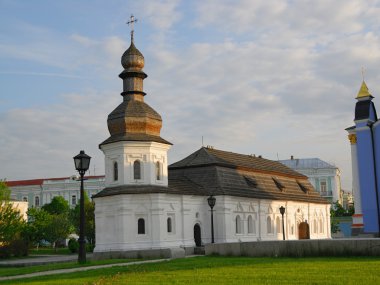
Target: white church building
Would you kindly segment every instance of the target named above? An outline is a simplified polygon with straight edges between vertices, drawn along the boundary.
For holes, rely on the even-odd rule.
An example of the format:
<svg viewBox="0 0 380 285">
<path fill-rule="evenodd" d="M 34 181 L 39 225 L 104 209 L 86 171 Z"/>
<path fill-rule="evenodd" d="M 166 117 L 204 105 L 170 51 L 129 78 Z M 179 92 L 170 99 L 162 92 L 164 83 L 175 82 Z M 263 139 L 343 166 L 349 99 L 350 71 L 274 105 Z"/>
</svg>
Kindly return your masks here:
<svg viewBox="0 0 380 285">
<path fill-rule="evenodd" d="M 301 238 L 323 239 L 330 238 L 330 203 L 318 194 L 305 176 L 278 162 L 258 157 L 203 147 L 182 160 L 168 166 L 167 153 L 172 144 L 159 136 L 162 124 L 161 116 L 144 101 L 143 80 L 148 76 L 143 72 L 144 57 L 134 44 L 132 31 L 131 44 L 122 56 L 121 62 L 124 69 L 119 76 L 123 81 L 122 103 L 109 114 L 107 121 L 110 137 L 99 145 L 105 156 L 105 188 L 93 197 L 95 204 L 96 240 L 95 257 L 171 256 L 192 253 L 194 249 L 212 241 L 211 210 L 206 199 L 212 195 L 217 200 L 213 209 L 213 224 L 215 243 L 246 241 L 283 240 L 281 207 L 285 208 L 284 220 L 285 238 L 293 240 Z M 306 233 L 299 227 L 306 224 L 308 229 Z"/>
</svg>

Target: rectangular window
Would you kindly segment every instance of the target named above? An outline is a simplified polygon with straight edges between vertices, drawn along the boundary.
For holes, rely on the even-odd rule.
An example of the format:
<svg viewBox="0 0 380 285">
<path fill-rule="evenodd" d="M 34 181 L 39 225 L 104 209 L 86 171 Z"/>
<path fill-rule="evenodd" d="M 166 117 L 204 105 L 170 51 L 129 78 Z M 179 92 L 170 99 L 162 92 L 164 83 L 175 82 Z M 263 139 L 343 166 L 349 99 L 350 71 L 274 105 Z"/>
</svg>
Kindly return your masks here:
<svg viewBox="0 0 380 285">
<path fill-rule="evenodd" d="M 325 180 L 324 181 L 320 181 L 320 189 L 321 193 L 326 193 L 327 191 L 327 184 Z"/>
<path fill-rule="evenodd" d="M 76 195 L 72 195 L 71 203 L 72 201 L 72 203 L 70 204 L 75 205 L 77 204 L 77 199 Z"/>
<path fill-rule="evenodd" d="M 40 201 L 39 196 L 35 196 L 35 207 L 39 207 L 40 205 Z"/>
</svg>

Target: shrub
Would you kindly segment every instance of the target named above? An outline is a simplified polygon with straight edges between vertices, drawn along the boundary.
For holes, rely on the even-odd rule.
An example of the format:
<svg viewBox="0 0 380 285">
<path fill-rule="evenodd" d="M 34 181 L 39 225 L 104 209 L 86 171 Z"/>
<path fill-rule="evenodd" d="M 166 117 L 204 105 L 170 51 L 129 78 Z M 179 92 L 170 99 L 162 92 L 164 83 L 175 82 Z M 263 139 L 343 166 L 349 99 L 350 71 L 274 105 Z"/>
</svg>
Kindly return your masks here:
<svg viewBox="0 0 380 285">
<path fill-rule="evenodd" d="M 4 245 L 0 246 L 0 258 L 2 259 L 9 258 L 11 255 L 11 249 L 9 245 Z"/>
<path fill-rule="evenodd" d="M 68 243 L 68 247 L 71 252 L 73 253 L 77 253 L 79 250 L 79 243 L 76 239 L 72 238 L 71 238 Z"/>
<path fill-rule="evenodd" d="M 88 243 L 86 243 L 86 252 L 93 252 L 95 245 Z"/>
<path fill-rule="evenodd" d="M 26 241 L 21 239 L 17 239 L 17 240 L 12 241 L 10 246 L 11 252 L 15 257 L 27 256 L 28 254 L 28 245 Z"/>
</svg>

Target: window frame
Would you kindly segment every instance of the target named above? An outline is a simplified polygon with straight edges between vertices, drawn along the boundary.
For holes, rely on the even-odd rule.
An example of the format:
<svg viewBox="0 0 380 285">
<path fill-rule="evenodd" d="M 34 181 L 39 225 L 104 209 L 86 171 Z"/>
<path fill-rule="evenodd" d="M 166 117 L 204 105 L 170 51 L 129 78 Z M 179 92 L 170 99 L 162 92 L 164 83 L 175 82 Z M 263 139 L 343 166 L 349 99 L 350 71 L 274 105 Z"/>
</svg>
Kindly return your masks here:
<svg viewBox="0 0 380 285">
<path fill-rule="evenodd" d="M 172 234 L 173 232 L 172 217 L 167 217 L 167 233 Z"/>
<path fill-rule="evenodd" d="M 235 225 L 236 223 L 235 232 L 238 236 L 239 235 L 243 233 L 242 224 L 242 220 L 240 216 L 241 215 L 237 215 L 235 218 Z"/>
<path fill-rule="evenodd" d="M 136 180 L 141 180 L 142 178 L 142 164 L 140 160 L 138 159 L 133 162 L 133 179 Z"/>
<path fill-rule="evenodd" d="M 162 173 L 161 168 L 162 170 L 161 164 L 158 160 L 155 164 L 156 175 L 156 179 L 157 181 L 161 181 L 162 179 Z"/>
<path fill-rule="evenodd" d="M 77 195 L 75 194 L 76 195 L 71 195 L 71 205 L 72 205 L 76 206 L 77 204 Z M 75 200 L 75 203 L 72 202 Z"/>
<path fill-rule="evenodd" d="M 137 234 L 140 235 L 146 235 L 146 232 L 145 219 L 140 217 L 139 219 L 138 217 L 137 224 Z"/>
<path fill-rule="evenodd" d="M 119 175 L 118 170 L 118 163 L 119 162 L 115 161 L 113 163 L 113 181 L 118 181 L 119 176 L 118 173 Z"/>
<path fill-rule="evenodd" d="M 267 234 L 273 234 L 272 218 L 269 216 L 268 215 L 266 220 L 267 226 Z"/>
<path fill-rule="evenodd" d="M 34 199 L 34 206 L 36 207 L 40 207 L 40 197 L 39 196 L 35 196 Z M 38 204 L 37 202 L 38 200 Z"/>
</svg>

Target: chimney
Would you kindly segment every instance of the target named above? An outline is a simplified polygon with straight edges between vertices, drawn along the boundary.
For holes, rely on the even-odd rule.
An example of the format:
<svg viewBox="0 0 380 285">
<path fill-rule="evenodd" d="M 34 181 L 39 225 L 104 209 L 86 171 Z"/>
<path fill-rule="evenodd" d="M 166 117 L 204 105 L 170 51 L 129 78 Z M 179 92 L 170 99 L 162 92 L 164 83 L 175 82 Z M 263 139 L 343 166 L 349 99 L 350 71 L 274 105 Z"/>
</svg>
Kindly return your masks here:
<svg viewBox="0 0 380 285">
<path fill-rule="evenodd" d="M 295 159 L 294 158 L 293 154 L 292 156 L 291 154 L 291 160 Z"/>
</svg>

